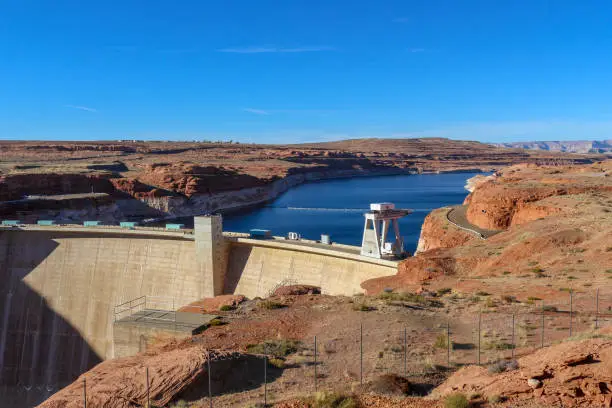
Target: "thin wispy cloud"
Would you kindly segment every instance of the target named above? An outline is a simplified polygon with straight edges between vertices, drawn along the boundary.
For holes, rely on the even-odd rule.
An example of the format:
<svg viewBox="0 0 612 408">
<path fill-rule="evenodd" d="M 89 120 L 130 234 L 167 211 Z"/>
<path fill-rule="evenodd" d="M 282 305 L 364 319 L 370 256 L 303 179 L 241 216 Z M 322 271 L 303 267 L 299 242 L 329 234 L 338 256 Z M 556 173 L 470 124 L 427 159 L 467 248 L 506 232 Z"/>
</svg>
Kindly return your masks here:
<svg viewBox="0 0 612 408">
<path fill-rule="evenodd" d="M 226 48 L 217 50 L 218 52 L 229 53 L 249 54 L 268 53 L 298 53 L 311 52 L 334 51 L 335 49 L 334 47 L 326 46 L 313 46 L 291 47 L 262 46 L 251 46 L 249 47 L 244 47 Z"/>
<path fill-rule="evenodd" d="M 90 112 L 97 112 L 97 109 L 89 107 L 76 105 L 65 105 L 66 108 L 68 108 L 85 111 Z"/>
<path fill-rule="evenodd" d="M 405 17 L 400 17 L 392 20 L 392 22 L 402 24 L 408 23 L 410 21 L 409 18 Z"/>
<path fill-rule="evenodd" d="M 195 48 L 179 48 L 175 49 L 160 49 L 156 50 L 157 53 L 166 54 L 188 54 L 195 53 L 199 52 L 199 50 Z"/>
<path fill-rule="evenodd" d="M 270 112 L 269 112 L 265 110 L 253 108 L 244 108 L 242 109 L 245 113 L 246 112 L 258 115 L 270 115 Z"/>
<path fill-rule="evenodd" d="M 274 115 L 278 114 L 301 115 L 306 115 L 325 116 L 334 113 L 342 112 L 341 110 L 325 109 L 270 109 L 248 108 L 242 108 L 242 111 L 258 115 Z"/>
<path fill-rule="evenodd" d="M 421 53 L 427 51 L 423 48 L 408 48 L 407 51 L 411 53 Z"/>
</svg>

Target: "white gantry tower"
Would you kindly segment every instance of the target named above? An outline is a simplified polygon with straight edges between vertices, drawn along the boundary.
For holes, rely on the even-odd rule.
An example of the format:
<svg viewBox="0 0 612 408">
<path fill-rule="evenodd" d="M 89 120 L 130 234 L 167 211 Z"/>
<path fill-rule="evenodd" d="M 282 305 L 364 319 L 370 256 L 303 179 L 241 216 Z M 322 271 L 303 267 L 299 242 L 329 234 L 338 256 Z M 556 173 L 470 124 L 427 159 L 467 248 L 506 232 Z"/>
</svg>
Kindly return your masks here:
<svg viewBox="0 0 612 408">
<path fill-rule="evenodd" d="M 386 256 L 395 257 L 400 257 L 404 255 L 403 241 L 399 229 L 398 220 L 412 212 L 412 210 L 404 209 L 395 209 L 394 203 L 374 203 L 370 205 L 370 211 L 364 214 L 365 220 L 361 250 L 361 255 L 376 258 L 382 258 Z M 395 237 L 394 241 L 387 241 L 387 237 L 390 225 L 392 225 Z"/>
</svg>

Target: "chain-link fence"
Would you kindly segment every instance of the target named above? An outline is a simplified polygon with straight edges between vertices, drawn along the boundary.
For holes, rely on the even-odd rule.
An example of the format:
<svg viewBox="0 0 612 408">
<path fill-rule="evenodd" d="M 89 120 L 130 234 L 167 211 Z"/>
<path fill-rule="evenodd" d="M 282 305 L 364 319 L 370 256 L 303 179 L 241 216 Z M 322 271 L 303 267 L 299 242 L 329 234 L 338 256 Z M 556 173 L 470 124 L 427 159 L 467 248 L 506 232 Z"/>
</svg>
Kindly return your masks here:
<svg viewBox="0 0 612 408">
<path fill-rule="evenodd" d="M 558 301 L 551 302 L 529 297 L 529 308 L 517 306 L 513 313 L 511 302 L 505 312 L 486 307 L 472 315 L 448 320 L 440 315 L 426 319 L 423 326 L 416 329 L 399 322 L 391 326 L 381 327 L 370 320 L 359 323 L 340 334 L 322 329 L 315 336 L 297 341 L 273 339 L 244 354 L 210 354 L 205 367 L 206 375 L 189 399 L 197 398 L 202 406 L 232 406 L 225 400 L 245 391 L 256 390 L 247 399 L 260 399 L 263 405 L 288 396 L 326 390 L 347 391 L 366 384 L 386 374 L 411 377 L 443 372 L 460 366 L 473 364 L 488 365 L 503 360 L 510 360 L 592 330 L 612 325 L 612 294 L 595 290 L 591 293 L 567 291 Z M 34 394 L 47 397 L 63 386 L 51 380 L 48 384 L 30 384 L 22 381 L 17 384 L 0 386 L 0 400 L 6 403 L 13 401 L 42 401 Z M 169 406 L 149 392 L 149 384 L 161 381 L 144 367 L 142 375 L 147 388 L 146 398 L 136 402 L 144 406 Z M 95 378 L 87 378 L 82 381 L 83 407 L 87 406 L 87 389 L 95 382 Z M 275 380 L 284 375 L 287 370 L 292 372 L 290 380 L 280 383 Z M 296 389 L 290 389 L 293 382 Z"/>
</svg>

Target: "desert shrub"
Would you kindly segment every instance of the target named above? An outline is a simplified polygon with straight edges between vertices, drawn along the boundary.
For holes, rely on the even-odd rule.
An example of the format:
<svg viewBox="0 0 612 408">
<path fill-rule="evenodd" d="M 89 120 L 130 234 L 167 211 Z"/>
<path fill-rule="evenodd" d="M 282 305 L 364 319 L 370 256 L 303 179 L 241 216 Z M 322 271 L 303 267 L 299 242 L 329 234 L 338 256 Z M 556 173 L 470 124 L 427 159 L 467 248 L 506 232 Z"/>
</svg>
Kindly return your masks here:
<svg viewBox="0 0 612 408">
<path fill-rule="evenodd" d="M 550 305 L 544 305 L 542 308 L 543 311 L 548 312 L 556 312 L 558 311 L 557 307 Z"/>
<path fill-rule="evenodd" d="M 477 296 L 490 296 L 490 293 L 489 293 L 485 291 L 479 291 L 474 294 Z"/>
<path fill-rule="evenodd" d="M 274 367 L 279 369 L 283 369 L 285 366 L 285 360 L 278 358 L 274 357 L 268 359 L 268 364 Z"/>
<path fill-rule="evenodd" d="M 515 360 L 505 361 L 507 360 L 499 360 L 499 361 L 492 363 L 488 368 L 489 373 L 495 374 L 507 371 L 511 371 L 517 369 L 518 367 L 518 362 Z"/>
<path fill-rule="evenodd" d="M 209 323 L 210 326 L 219 326 L 227 324 L 227 323 L 218 318 L 213 318 Z"/>
<path fill-rule="evenodd" d="M 442 288 L 437 290 L 437 294 L 440 296 L 451 293 L 452 291 L 452 289 L 450 288 Z"/>
<path fill-rule="evenodd" d="M 446 334 L 439 334 L 434 342 L 434 347 L 436 348 L 440 348 L 444 349 L 448 347 L 448 338 Z"/>
<path fill-rule="evenodd" d="M 277 358 L 285 357 L 298 351 L 301 343 L 299 341 L 282 339 L 283 340 L 268 340 L 261 343 L 247 346 L 247 352 L 255 354 L 264 354 L 273 356 Z"/>
<path fill-rule="evenodd" d="M 610 335 L 594 332 L 592 331 L 588 332 L 589 331 L 585 332 L 579 333 L 571 337 L 567 338 L 563 340 L 564 342 L 569 341 L 580 341 L 588 339 L 599 339 L 612 340 L 612 335 Z"/>
<path fill-rule="evenodd" d="M 500 373 L 505 371 L 506 369 L 505 362 L 503 361 L 498 361 L 493 363 L 488 366 L 488 372 L 494 374 Z"/>
<path fill-rule="evenodd" d="M 486 299 L 485 306 L 489 308 L 492 308 L 497 306 L 496 302 L 491 298 L 490 297 Z"/>
<path fill-rule="evenodd" d="M 504 397 L 503 397 L 499 395 L 495 394 L 494 395 L 490 395 L 487 400 L 491 404 L 499 403 L 504 401 L 505 400 Z"/>
<path fill-rule="evenodd" d="M 530 296 L 527 299 L 526 303 L 532 305 L 530 304 L 534 304 L 537 301 L 541 300 L 541 298 Z"/>
<path fill-rule="evenodd" d="M 394 353 L 402 353 L 404 350 L 404 346 L 401 346 L 395 345 L 391 347 L 391 351 Z"/>
<path fill-rule="evenodd" d="M 354 303 L 352 309 L 355 311 L 360 311 L 365 312 L 374 310 L 374 308 L 364 303 Z"/>
<path fill-rule="evenodd" d="M 465 395 L 460 393 L 455 393 L 457 394 L 452 394 L 447 396 L 444 401 L 444 408 L 469 408 L 469 401 Z"/>
<path fill-rule="evenodd" d="M 189 406 L 188 402 L 187 402 L 183 400 L 180 400 L 173 403 L 168 406 L 170 408 L 188 408 Z"/>
<path fill-rule="evenodd" d="M 501 298 L 504 302 L 508 303 L 512 303 L 516 301 L 516 297 L 514 296 L 507 295 L 503 295 Z"/>
<path fill-rule="evenodd" d="M 506 370 L 509 371 L 515 370 L 519 368 L 519 365 L 517 360 L 511 360 L 506 362 Z"/>
<path fill-rule="evenodd" d="M 416 303 L 426 303 L 426 298 L 422 295 L 418 295 L 413 293 L 405 292 L 398 293 L 394 292 L 389 293 L 383 293 L 378 296 L 379 299 L 384 300 L 388 302 L 393 301 L 400 301 Z"/>
<path fill-rule="evenodd" d="M 260 308 L 270 310 L 274 309 L 278 309 L 286 307 L 287 306 L 282 303 L 271 300 L 267 299 L 269 300 L 263 300 L 261 301 L 256 305 Z"/>
<path fill-rule="evenodd" d="M 505 342 L 497 341 L 492 341 L 490 342 L 486 342 L 483 347 L 484 349 L 491 350 L 507 350 L 512 349 L 515 347 L 513 344 Z"/>
<path fill-rule="evenodd" d="M 304 400 L 310 407 L 315 408 L 357 408 L 357 403 L 353 397 L 345 395 L 332 392 L 323 391 L 315 393 L 312 397 L 307 398 Z"/>
<path fill-rule="evenodd" d="M 231 305 L 223 305 L 218 309 L 221 311 L 230 311 L 235 309 L 235 306 Z"/>
</svg>

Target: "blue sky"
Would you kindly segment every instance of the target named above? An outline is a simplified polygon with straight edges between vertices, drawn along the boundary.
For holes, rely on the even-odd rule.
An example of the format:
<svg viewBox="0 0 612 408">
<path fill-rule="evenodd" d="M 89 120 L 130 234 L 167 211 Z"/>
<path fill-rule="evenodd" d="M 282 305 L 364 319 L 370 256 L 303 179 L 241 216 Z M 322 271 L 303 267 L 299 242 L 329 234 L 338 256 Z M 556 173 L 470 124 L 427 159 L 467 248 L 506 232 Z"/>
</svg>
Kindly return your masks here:
<svg viewBox="0 0 612 408">
<path fill-rule="evenodd" d="M 480 0 L 413 1 L 275 0 L 124 1 L 0 0 L 0 139 L 44 139 L 83 140 L 131 138 L 164 140 L 223 139 L 265 143 L 317 141 L 364 137 L 417 137 L 434 136 L 485 141 L 504 141 L 612 138 L 612 1 Z"/>
</svg>

